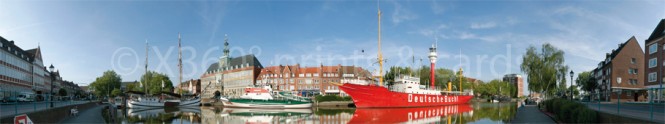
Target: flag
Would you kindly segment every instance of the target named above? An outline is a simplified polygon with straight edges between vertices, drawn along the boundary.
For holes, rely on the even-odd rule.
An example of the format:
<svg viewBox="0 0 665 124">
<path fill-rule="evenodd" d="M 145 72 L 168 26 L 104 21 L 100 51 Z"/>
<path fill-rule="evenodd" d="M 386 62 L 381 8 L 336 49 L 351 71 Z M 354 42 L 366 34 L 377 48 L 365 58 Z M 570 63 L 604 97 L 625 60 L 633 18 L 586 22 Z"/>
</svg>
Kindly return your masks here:
<svg viewBox="0 0 665 124">
<path fill-rule="evenodd" d="M 141 82 L 139 82 L 141 88 L 142 86 L 143 88 L 143 83 Z"/>
<path fill-rule="evenodd" d="M 165 86 L 165 84 L 163 79 L 162 81 L 162 85 L 161 85 L 163 89 Z"/>
</svg>

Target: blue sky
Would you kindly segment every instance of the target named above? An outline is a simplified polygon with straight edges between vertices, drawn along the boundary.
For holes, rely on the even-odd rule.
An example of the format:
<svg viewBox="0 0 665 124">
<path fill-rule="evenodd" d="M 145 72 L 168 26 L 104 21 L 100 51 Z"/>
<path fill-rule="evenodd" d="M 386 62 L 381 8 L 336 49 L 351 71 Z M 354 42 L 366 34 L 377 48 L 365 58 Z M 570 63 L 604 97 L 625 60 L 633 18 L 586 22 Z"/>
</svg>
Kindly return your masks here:
<svg viewBox="0 0 665 124">
<path fill-rule="evenodd" d="M 224 35 L 228 34 L 233 57 L 254 52 L 264 66 L 292 64 L 299 63 L 306 66 L 327 65 L 355 65 L 365 67 L 372 71 L 378 69 L 372 62 L 377 50 L 377 1 L 347 1 L 343 0 L 287 1 L 140 1 L 0 1 L 0 36 L 13 41 L 25 50 L 41 46 L 46 65 L 53 63 L 61 72 L 63 78 L 86 86 L 104 71 L 112 69 L 122 75 L 123 80 L 130 81 L 136 80 L 143 72 L 146 39 L 150 44 L 150 69 L 168 74 L 173 80 L 177 80 L 177 40 L 179 31 L 183 37 L 184 79 L 199 78 L 206 68 L 222 54 Z M 427 64 L 427 49 L 438 40 L 439 54 L 438 67 L 455 68 L 464 67 L 466 75 L 484 80 L 497 79 L 508 73 L 520 73 L 521 56 L 529 45 L 539 46 L 543 43 L 550 43 L 566 52 L 566 63 L 576 72 L 588 71 L 594 68 L 604 55 L 632 36 L 636 36 L 643 48 L 644 41 L 655 27 L 659 20 L 665 18 L 665 1 L 521 1 L 430 1 L 422 0 L 404 1 L 387 0 L 378 2 L 382 11 L 382 49 L 388 65 L 411 66 L 411 55 L 424 59 L 422 64 Z M 416 59 L 416 65 L 421 63 Z"/>
</svg>

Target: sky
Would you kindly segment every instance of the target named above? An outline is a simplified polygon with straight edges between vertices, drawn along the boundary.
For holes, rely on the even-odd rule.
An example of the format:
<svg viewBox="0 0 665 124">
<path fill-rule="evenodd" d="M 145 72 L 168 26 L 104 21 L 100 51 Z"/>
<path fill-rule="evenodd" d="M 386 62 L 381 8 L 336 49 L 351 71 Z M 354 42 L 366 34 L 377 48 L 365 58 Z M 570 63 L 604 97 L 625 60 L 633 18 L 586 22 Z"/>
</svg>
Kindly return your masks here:
<svg viewBox="0 0 665 124">
<path fill-rule="evenodd" d="M 438 49 L 437 68 L 457 69 L 462 67 L 466 76 L 488 81 L 512 73 L 523 74 L 518 67 L 528 46 L 540 47 L 543 43 L 549 43 L 565 52 L 565 63 L 576 73 L 592 70 L 605 54 L 635 35 L 643 49 L 645 40 L 661 19 L 665 18 L 665 0 L 600 1 L 592 0 L 579 1 L 521 0 L 504 1 L 484 0 L 469 1 L 389 0 L 382 1 L 320 0 L 307 1 L 297 0 L 264 1 L 260 0 L 238 1 L 231 0 L 211 1 L 151 1 L 137 0 L 115 1 L 81 1 L 77 0 L 57 1 L 26 1 L 2 0 L 0 4 L 0 36 L 13 41 L 24 50 L 41 47 L 45 66 L 53 64 L 65 80 L 70 80 L 80 85 L 88 85 L 106 70 L 113 70 L 122 76 L 123 81 L 136 81 L 144 72 L 146 40 L 148 44 L 148 69 L 167 74 L 173 81 L 178 80 L 178 33 L 182 36 L 183 80 L 200 78 L 209 65 L 217 61 L 222 54 L 224 40 L 226 35 L 230 44 L 231 56 L 255 54 L 263 66 L 299 64 L 303 66 L 334 65 L 355 65 L 375 72 L 380 68 L 375 64 L 378 48 L 378 10 L 381 9 L 381 49 L 386 61 L 384 68 L 391 66 L 408 66 L 429 65 L 427 56 L 429 46 L 436 45 Z"/>
</svg>

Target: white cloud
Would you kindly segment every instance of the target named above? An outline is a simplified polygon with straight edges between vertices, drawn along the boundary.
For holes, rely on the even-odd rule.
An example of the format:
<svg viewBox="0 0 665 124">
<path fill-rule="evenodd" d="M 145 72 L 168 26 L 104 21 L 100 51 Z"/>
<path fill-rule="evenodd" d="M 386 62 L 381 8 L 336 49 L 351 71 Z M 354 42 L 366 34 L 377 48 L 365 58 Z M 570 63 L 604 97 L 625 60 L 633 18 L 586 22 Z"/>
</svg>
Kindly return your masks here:
<svg viewBox="0 0 665 124">
<path fill-rule="evenodd" d="M 396 1 L 393 1 L 394 5 L 394 11 L 392 15 L 392 20 L 394 24 L 398 24 L 404 21 L 413 20 L 417 19 L 418 17 L 417 15 L 409 10 L 403 8 L 403 6 Z"/>
<path fill-rule="evenodd" d="M 458 38 L 464 40 L 479 40 L 487 42 L 492 42 L 501 41 L 513 35 L 510 33 L 501 34 L 491 35 L 487 35 L 481 36 L 471 33 L 465 32 L 461 32 L 463 33 L 460 33 Z"/>
<path fill-rule="evenodd" d="M 495 22 L 486 22 L 484 23 L 472 23 L 470 26 L 471 29 L 482 29 L 493 28 L 497 26 L 497 23 Z"/>
</svg>

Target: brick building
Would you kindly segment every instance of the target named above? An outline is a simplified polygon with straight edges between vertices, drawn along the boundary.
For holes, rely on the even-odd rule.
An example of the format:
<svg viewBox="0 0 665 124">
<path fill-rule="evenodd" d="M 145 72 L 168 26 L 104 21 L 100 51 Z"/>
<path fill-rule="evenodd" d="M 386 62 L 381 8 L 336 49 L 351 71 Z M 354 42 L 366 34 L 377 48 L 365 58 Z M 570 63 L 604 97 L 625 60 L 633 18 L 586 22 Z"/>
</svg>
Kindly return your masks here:
<svg viewBox="0 0 665 124">
<path fill-rule="evenodd" d="M 600 93 L 600 99 L 603 100 L 617 101 L 619 94 L 622 101 L 643 101 L 646 97 L 644 90 L 644 80 L 643 76 L 644 68 L 644 53 L 635 37 L 632 37 L 625 42 L 618 44 L 618 48 L 606 54 L 605 60 L 599 63 L 597 68 L 593 70 L 593 75 L 596 77 Z M 594 96 L 598 98 L 598 95 Z"/>
<path fill-rule="evenodd" d="M 302 67 L 298 64 L 294 65 L 282 66 L 283 65 L 267 67 L 262 69 L 257 79 L 257 84 L 262 85 L 267 84 L 272 86 L 273 90 L 280 91 L 316 91 L 322 94 L 343 94 L 336 85 L 329 84 L 332 82 L 344 83 L 345 79 L 351 79 L 368 80 L 372 77 L 369 71 L 365 70 L 360 67 L 339 65 L 335 66 L 323 66 L 323 65 L 316 67 Z"/>
<path fill-rule="evenodd" d="M 663 44 L 665 44 L 665 19 L 662 19 L 657 25 L 653 32 L 651 34 L 648 39 L 645 40 L 645 47 L 646 51 L 643 61 L 648 63 L 644 65 L 645 71 L 644 80 L 647 80 L 644 84 L 645 88 L 649 89 L 649 95 L 652 95 L 655 101 L 661 101 L 661 102 L 665 101 L 665 93 L 661 86 L 663 81 L 663 77 L 665 77 L 665 73 L 663 65 L 665 65 L 665 54 Z"/>
<path fill-rule="evenodd" d="M 183 91 L 188 94 L 200 94 L 201 90 L 201 80 L 199 79 L 192 79 L 184 82 L 182 82 L 176 86 L 176 89 L 178 89 L 173 91 L 176 93 L 180 93 L 177 91 Z"/>
<path fill-rule="evenodd" d="M 515 74 L 506 74 L 508 75 L 504 75 L 503 80 L 505 82 L 509 82 L 511 84 L 516 86 L 517 88 L 517 92 L 516 97 L 520 97 L 524 96 L 523 91 L 523 79 L 521 75 Z"/>
<path fill-rule="evenodd" d="M 256 57 L 251 54 L 238 57 L 231 57 L 230 55 L 228 39 L 225 39 L 225 47 L 223 51 L 224 53 L 217 63 L 211 64 L 206 71 L 201 77 L 201 87 L 203 95 L 201 97 L 205 99 L 214 97 L 216 92 L 223 96 L 234 97 L 242 96 L 244 88 L 249 87 L 253 87 L 255 83 L 256 78 L 263 67 Z"/>
</svg>

